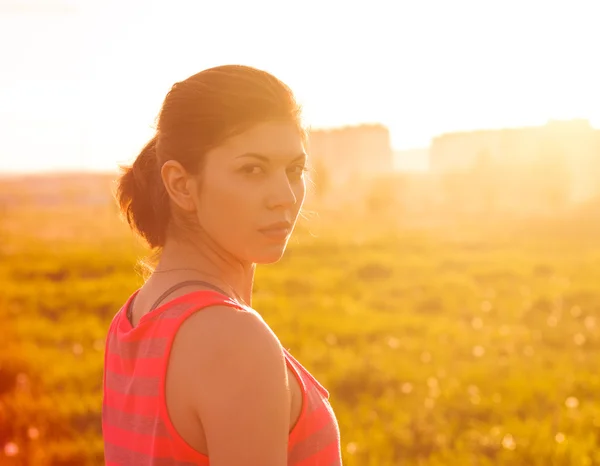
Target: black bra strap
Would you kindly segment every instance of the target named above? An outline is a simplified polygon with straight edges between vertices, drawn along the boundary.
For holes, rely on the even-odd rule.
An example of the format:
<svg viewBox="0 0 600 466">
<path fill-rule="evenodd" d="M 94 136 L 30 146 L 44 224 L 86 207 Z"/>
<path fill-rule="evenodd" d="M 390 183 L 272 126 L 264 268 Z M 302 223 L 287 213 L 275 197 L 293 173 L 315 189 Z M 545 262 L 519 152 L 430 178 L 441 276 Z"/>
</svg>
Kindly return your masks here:
<svg viewBox="0 0 600 466">
<path fill-rule="evenodd" d="M 149 312 L 155 309 L 158 304 L 166 297 L 178 289 L 189 286 L 194 285 L 198 285 L 207 287 L 212 289 L 224 295 L 229 297 L 229 295 L 219 288 L 207 282 L 200 280 L 190 280 L 181 282 L 171 287 L 162 294 L 156 301 L 150 309 Z"/>
<path fill-rule="evenodd" d="M 171 287 L 162 294 L 155 302 L 148 312 L 154 310 L 159 303 L 166 297 L 178 289 L 189 286 L 194 285 L 198 285 L 206 287 L 218 292 L 228 297 L 231 297 L 221 289 L 216 286 L 204 281 L 200 280 L 189 280 L 187 281 L 181 282 Z M 130 303 L 126 314 L 129 321 L 132 322 L 132 314 L 133 304 L 135 300 L 135 296 Z"/>
</svg>

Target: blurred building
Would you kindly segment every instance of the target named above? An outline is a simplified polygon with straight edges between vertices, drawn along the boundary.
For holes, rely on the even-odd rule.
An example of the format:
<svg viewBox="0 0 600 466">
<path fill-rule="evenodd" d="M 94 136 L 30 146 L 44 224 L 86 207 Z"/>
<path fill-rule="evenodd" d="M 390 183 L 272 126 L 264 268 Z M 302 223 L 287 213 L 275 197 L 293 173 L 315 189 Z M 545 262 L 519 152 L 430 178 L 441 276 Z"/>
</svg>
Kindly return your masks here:
<svg viewBox="0 0 600 466">
<path fill-rule="evenodd" d="M 549 207 L 555 208 L 564 205 L 585 201 L 600 195 L 600 130 L 593 129 L 586 120 L 551 121 L 544 126 L 456 133 L 448 134 L 434 138 L 430 150 L 430 169 L 442 187 L 443 196 L 451 194 L 466 203 L 479 204 L 484 200 L 487 208 L 498 207 L 504 209 L 534 210 Z"/>
<path fill-rule="evenodd" d="M 100 205 L 114 205 L 115 201 L 113 196 L 114 184 L 117 175 L 112 173 L 92 173 L 58 173 L 18 175 L 0 178 L 0 205 L 8 208 L 19 207 L 54 207 L 68 205 L 83 205 L 87 206 Z"/>
<path fill-rule="evenodd" d="M 374 124 L 328 129 L 313 130 L 309 134 L 309 150 L 318 175 L 319 170 L 326 172 L 328 181 L 332 187 L 342 185 L 354 179 L 363 179 L 387 173 L 393 170 L 393 154 L 390 142 L 389 130 L 384 125 Z"/>
<path fill-rule="evenodd" d="M 316 171 L 315 183 L 319 199 L 330 201 L 334 206 L 344 202 L 357 208 L 360 204 L 371 211 L 380 210 L 385 206 L 402 215 L 426 217 L 428 215 L 453 217 L 458 214 L 506 214 L 524 215 L 551 214 L 579 203 L 600 197 L 600 130 L 595 129 L 585 120 L 551 121 L 544 126 L 452 133 L 434 138 L 429 149 L 392 152 L 388 129 L 381 125 L 369 125 L 312 131 L 309 136 L 309 149 Z M 414 162 L 420 157 L 429 157 L 428 167 L 416 167 Z M 402 166 L 397 162 L 402 157 Z"/>
</svg>

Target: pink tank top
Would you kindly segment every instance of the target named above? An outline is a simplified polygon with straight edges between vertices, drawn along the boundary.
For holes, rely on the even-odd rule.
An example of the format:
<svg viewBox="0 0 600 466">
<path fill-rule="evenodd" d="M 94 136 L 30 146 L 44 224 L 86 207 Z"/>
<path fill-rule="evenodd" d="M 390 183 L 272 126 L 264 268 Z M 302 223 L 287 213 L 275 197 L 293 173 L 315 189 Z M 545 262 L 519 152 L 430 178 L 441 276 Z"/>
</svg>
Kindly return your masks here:
<svg viewBox="0 0 600 466">
<path fill-rule="evenodd" d="M 107 466 L 127 465 L 146 466 L 179 466 L 210 465 L 209 457 L 195 450 L 178 434 L 167 413 L 164 389 L 168 359 L 175 334 L 186 318 L 208 306 L 223 305 L 241 308 L 239 304 L 217 292 L 209 291 L 196 291 L 179 297 L 144 315 L 137 326 L 133 327 L 125 314 L 138 290 L 126 302 L 111 323 L 106 341 L 104 368 L 102 420 L 105 460 Z M 296 376 L 302 389 L 303 402 L 300 417 L 289 435 L 288 452 L 288 466 L 341 466 L 340 437 L 337 421 L 328 400 L 330 393 L 284 348 L 287 365 Z"/>
</svg>

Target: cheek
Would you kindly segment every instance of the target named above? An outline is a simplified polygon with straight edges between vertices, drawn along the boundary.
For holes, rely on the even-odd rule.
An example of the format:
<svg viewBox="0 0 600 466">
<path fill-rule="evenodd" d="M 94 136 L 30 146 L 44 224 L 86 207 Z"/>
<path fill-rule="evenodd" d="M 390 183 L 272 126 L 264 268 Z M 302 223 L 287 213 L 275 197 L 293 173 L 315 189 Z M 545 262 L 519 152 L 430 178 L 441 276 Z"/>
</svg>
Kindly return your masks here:
<svg viewBox="0 0 600 466">
<path fill-rule="evenodd" d="M 239 227 L 241 222 L 251 214 L 252 197 L 252 193 L 245 189 L 242 183 L 237 182 L 235 179 L 227 178 L 228 179 L 212 180 L 205 184 L 201 193 L 200 203 L 201 207 L 199 214 L 205 218 L 203 223 L 209 223 L 216 226 L 228 228 L 234 225 Z"/>
</svg>

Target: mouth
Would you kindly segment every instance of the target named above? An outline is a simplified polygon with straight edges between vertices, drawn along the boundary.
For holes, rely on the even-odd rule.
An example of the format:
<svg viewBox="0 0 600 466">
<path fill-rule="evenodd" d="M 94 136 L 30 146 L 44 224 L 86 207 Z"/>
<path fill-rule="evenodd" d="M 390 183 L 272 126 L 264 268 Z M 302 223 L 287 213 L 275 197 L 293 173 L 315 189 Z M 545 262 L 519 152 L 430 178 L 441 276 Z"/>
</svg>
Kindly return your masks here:
<svg viewBox="0 0 600 466">
<path fill-rule="evenodd" d="M 268 238 L 274 240 L 280 241 L 284 240 L 289 237 L 292 231 L 292 225 L 288 222 L 280 222 L 271 225 L 265 228 L 259 229 L 260 232 Z"/>
</svg>

